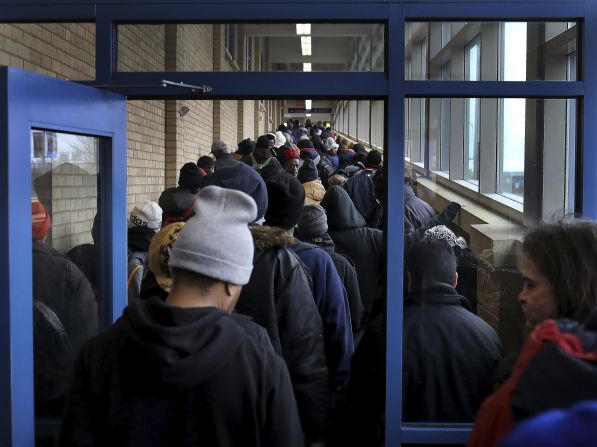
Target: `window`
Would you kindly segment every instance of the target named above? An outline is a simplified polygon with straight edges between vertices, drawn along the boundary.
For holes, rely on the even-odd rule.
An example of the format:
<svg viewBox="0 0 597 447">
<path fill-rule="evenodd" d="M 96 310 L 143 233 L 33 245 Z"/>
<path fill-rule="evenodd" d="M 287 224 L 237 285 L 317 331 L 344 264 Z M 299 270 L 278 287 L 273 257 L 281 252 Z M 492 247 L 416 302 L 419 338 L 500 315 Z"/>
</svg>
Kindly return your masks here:
<svg viewBox="0 0 597 447">
<path fill-rule="evenodd" d="M 566 99 L 566 118 L 567 122 L 566 129 L 566 169 L 568 181 L 566 183 L 566 196 L 565 213 L 573 213 L 575 209 L 575 175 L 576 153 L 576 144 L 575 133 L 577 124 L 576 113 L 576 101 L 573 99 Z M 574 80 L 578 77 L 576 73 L 577 67 L 577 62 L 576 51 L 567 54 L 567 80 Z"/>
<path fill-rule="evenodd" d="M 479 161 L 480 139 L 480 108 L 481 110 L 480 98 L 467 98 L 465 109 L 464 137 L 465 141 L 464 162 L 464 167 L 463 178 L 468 181 L 478 186 L 479 180 Z M 465 57 L 465 80 L 470 81 L 476 81 L 480 80 L 480 71 L 481 67 L 480 58 L 480 39 L 478 37 L 466 46 Z"/>
<path fill-rule="evenodd" d="M 445 173 L 449 173 L 450 147 L 451 132 L 450 131 L 451 121 L 450 117 L 451 113 L 451 98 L 441 98 L 440 125 L 440 159 L 438 164 L 435 169 Z M 450 80 L 450 63 L 448 62 L 442 66 L 442 80 Z"/>
<path fill-rule="evenodd" d="M 245 67 L 245 71 L 252 71 L 253 53 L 253 38 L 248 36 L 246 38 L 246 56 Z"/>
<path fill-rule="evenodd" d="M 225 48 L 230 57 L 234 60 L 236 60 L 236 43 L 237 29 L 237 25 L 231 24 L 225 24 Z"/>
</svg>

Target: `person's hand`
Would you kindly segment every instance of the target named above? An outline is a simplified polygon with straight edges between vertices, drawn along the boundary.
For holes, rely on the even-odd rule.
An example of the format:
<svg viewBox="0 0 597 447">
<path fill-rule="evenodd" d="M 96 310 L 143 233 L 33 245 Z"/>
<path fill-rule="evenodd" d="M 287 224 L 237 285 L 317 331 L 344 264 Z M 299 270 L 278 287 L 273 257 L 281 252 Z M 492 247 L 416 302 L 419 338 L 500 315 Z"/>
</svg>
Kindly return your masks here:
<svg viewBox="0 0 597 447">
<path fill-rule="evenodd" d="M 445 218 L 447 223 L 451 222 L 457 215 L 461 209 L 462 208 L 461 204 L 460 204 L 456 202 L 451 202 L 442 212 L 442 214 Z"/>
</svg>

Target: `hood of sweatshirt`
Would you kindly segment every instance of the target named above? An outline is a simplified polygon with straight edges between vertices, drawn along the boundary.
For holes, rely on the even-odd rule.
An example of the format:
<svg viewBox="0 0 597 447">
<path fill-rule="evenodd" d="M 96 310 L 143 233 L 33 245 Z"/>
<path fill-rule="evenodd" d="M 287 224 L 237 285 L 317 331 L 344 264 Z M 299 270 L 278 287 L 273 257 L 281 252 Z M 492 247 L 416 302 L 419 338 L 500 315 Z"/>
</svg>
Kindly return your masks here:
<svg viewBox="0 0 597 447">
<path fill-rule="evenodd" d="M 156 232 L 150 228 L 144 227 L 135 226 L 128 229 L 128 247 L 135 251 L 143 252 L 147 252 L 152 239 Z"/>
<path fill-rule="evenodd" d="M 230 362 L 241 342 L 243 335 L 242 328 L 232 321 L 227 313 L 222 310 L 212 307 L 186 309 L 168 306 L 156 296 L 146 300 L 137 300 L 125 309 L 121 321 L 124 335 L 122 360 L 126 365 L 127 372 L 138 380 L 148 384 L 157 383 L 169 385 L 176 389 L 189 389 L 199 385 L 218 373 L 221 368 Z"/>
<path fill-rule="evenodd" d="M 320 204 L 326 211 L 328 228 L 333 231 L 365 227 L 366 223 L 363 217 L 357 210 L 347 192 L 341 187 L 335 186 L 328 189 L 323 199 Z"/>
</svg>

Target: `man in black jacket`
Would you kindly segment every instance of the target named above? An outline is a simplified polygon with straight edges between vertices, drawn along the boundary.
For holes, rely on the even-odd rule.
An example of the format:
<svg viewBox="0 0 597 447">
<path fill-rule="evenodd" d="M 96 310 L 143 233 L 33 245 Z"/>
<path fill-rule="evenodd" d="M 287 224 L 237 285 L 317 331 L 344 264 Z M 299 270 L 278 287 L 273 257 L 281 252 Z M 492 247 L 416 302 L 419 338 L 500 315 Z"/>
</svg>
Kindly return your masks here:
<svg viewBox="0 0 597 447">
<path fill-rule="evenodd" d="M 276 353 L 283 357 L 289 369 L 303 430 L 310 445 L 316 445 L 323 440 L 327 427 L 330 408 L 329 383 L 324 350 L 322 322 L 310 288 L 310 279 L 298 256 L 286 246 L 294 242 L 294 238 L 282 229 L 254 224 L 250 226 L 255 249 L 253 273 L 248 283 L 243 289 L 236 309 L 240 313 L 252 317 L 255 322 L 266 329 Z M 234 166 L 224 167 L 215 171 L 210 184 L 246 192 L 256 201 L 258 210 L 255 222 L 262 221 L 268 207 L 268 196 L 265 183 L 258 172 L 243 162 Z"/>
<path fill-rule="evenodd" d="M 422 240 L 412 245 L 406 256 L 406 267 L 408 274 L 409 294 L 404 303 L 404 368 L 403 372 L 404 398 L 404 421 L 447 422 L 469 422 L 473 420 L 482 401 L 492 390 L 494 372 L 501 355 L 501 343 L 493 328 L 481 319 L 467 310 L 468 301 L 456 292 L 457 279 L 455 254 L 449 244 L 442 240 Z"/>
<path fill-rule="evenodd" d="M 234 308 L 244 285 L 248 282 L 252 272 L 253 243 L 247 224 L 255 219 L 257 208 L 252 198 L 241 192 L 210 186 L 200 192 L 195 207 L 195 216 L 188 221 L 173 247 L 169 264 L 173 271 L 173 286 L 165 302 L 157 298 L 138 300 L 125 310 L 122 318 L 110 329 L 87 344 L 77 363 L 61 430 L 59 445 L 127 445 L 160 446 L 164 445 L 271 446 L 303 446 L 297 410 L 287 370 L 283 361 L 270 350 L 246 335 L 229 314 Z"/>
</svg>

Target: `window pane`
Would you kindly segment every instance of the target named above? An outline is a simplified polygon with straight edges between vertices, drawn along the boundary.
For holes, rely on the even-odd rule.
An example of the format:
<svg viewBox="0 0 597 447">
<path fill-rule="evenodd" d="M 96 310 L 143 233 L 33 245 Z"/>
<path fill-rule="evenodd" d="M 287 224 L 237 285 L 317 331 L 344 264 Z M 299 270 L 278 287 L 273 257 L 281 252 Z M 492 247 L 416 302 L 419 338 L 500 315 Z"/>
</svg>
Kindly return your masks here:
<svg viewBox="0 0 597 447">
<path fill-rule="evenodd" d="M 32 172 L 32 209 L 34 329 L 35 410 L 37 418 L 60 418 L 73 363 L 82 344 L 97 332 L 98 322 L 98 302 L 102 304 L 100 221 L 96 219 L 98 208 L 99 153 L 100 139 L 92 137 L 41 130 L 32 130 L 31 164 Z"/>
<path fill-rule="evenodd" d="M 406 123 L 418 122 L 419 110 L 412 110 L 423 102 L 429 116 L 423 129 L 407 129 L 404 147 L 415 146 L 423 138 L 423 159 L 429 157 L 431 172 L 425 170 L 412 154 L 405 162 L 405 232 L 407 236 L 404 314 L 404 420 L 408 423 L 429 423 L 472 422 L 482 401 L 493 389 L 498 366 L 508 374 L 507 357 L 517 353 L 526 334 L 536 322 L 529 311 L 524 315 L 518 298 L 522 284 L 520 270 L 524 269 L 522 246 L 524 235 L 539 222 L 550 222 L 574 210 L 576 171 L 577 124 L 575 120 L 577 101 L 573 99 L 485 98 L 409 98 L 405 103 Z M 459 247 L 440 251 L 424 252 L 420 246 L 412 245 L 415 236 L 448 240 Z M 455 256 L 456 269 L 447 268 L 449 256 Z M 447 158 L 447 170 L 442 170 L 443 160 Z M 409 132 L 416 132 L 416 138 L 411 138 Z"/>
<path fill-rule="evenodd" d="M 236 24 L 123 24 L 117 25 L 117 70 L 123 72 L 192 71 L 272 71 L 295 72 L 308 71 L 321 72 L 325 71 L 356 72 L 384 71 L 384 25 L 375 23 L 311 23 L 283 23 L 275 24 L 240 23 Z"/>
<path fill-rule="evenodd" d="M 406 22 L 405 51 L 406 62 L 411 61 L 411 67 L 406 70 L 406 80 L 436 80 L 443 79 L 481 81 L 510 81 L 541 80 L 550 81 L 577 80 L 576 71 L 576 59 L 573 77 L 567 69 L 566 56 L 576 50 L 578 38 L 578 26 L 574 22 Z M 442 68 L 446 63 L 450 63 L 450 77 L 446 78 L 442 75 Z M 471 46 L 476 41 L 478 46 Z"/>
</svg>

